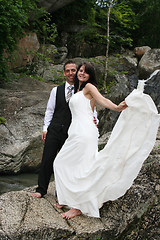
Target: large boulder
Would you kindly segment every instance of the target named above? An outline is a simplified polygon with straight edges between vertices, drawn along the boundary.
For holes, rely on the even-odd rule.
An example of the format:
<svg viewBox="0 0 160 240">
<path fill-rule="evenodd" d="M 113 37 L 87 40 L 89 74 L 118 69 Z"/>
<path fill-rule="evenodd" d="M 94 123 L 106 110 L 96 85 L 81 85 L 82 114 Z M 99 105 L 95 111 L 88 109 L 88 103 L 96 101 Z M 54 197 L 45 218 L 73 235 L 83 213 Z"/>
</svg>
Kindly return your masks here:
<svg viewBox="0 0 160 240">
<path fill-rule="evenodd" d="M 142 59 L 141 58 L 145 53 L 146 52 L 151 49 L 149 46 L 144 46 L 140 47 L 135 47 L 133 53 L 134 51 L 134 53 L 138 60 Z"/>
<path fill-rule="evenodd" d="M 40 47 L 40 44 L 38 40 L 37 34 L 33 32 L 34 33 L 27 33 L 21 40 L 20 38 L 17 45 L 17 49 L 14 52 L 14 59 L 12 59 L 9 63 L 10 69 L 17 68 L 24 66 L 23 67 L 31 64 L 33 59 L 37 52 Z"/>
<path fill-rule="evenodd" d="M 137 87 L 138 79 L 136 73 L 134 78 L 133 75 L 129 76 L 122 74 L 117 74 L 115 77 L 115 83 L 110 89 L 110 93 L 105 96 L 110 99 L 117 104 L 124 100 L 127 95 L 131 93 L 132 90 Z M 114 111 L 111 111 L 102 107 L 98 105 L 97 104 L 98 113 L 98 117 L 100 121 L 98 127 L 99 125 L 100 134 L 101 136 L 111 131 L 119 115 L 119 113 Z M 153 100 L 157 108 L 158 112 L 160 111 L 160 71 L 157 70 L 148 78 L 149 80 L 145 82 L 144 93 L 148 94 Z M 132 78 L 133 76 L 133 81 L 131 81 L 131 76 Z"/>
<path fill-rule="evenodd" d="M 11 82 L 4 88 L 0 89 L 1 98 L 0 99 L 0 116 L 6 117 L 6 125 L 0 124 L 0 131 L 1 144 L 0 149 L 0 172 L 8 174 L 18 173 L 22 171 L 35 170 L 39 165 L 41 161 L 43 145 L 40 137 L 42 130 L 44 115 L 49 95 L 51 90 L 54 85 L 53 83 L 62 83 L 64 81 L 63 72 L 63 64 L 54 65 L 49 63 L 47 68 L 41 63 L 38 68 L 38 74 L 48 80 L 52 80 L 53 82 L 44 83 L 28 77 L 23 77 Z M 109 70 L 112 74 L 110 74 L 107 80 L 109 79 L 109 84 L 107 87 L 109 93 L 105 96 L 117 104 L 125 99 L 125 98 L 136 86 L 138 80 L 136 76 L 136 63 L 135 58 L 123 56 L 121 62 L 115 60 L 115 56 L 112 60 L 112 64 Z M 119 115 L 119 113 L 109 110 L 97 105 L 98 118 L 100 119 L 99 126 L 100 135 L 106 134 L 107 132 L 111 131 Z M 145 90 L 149 95 L 151 95 L 157 106 L 160 110 L 159 83 L 159 72 L 157 75 L 152 77 L 147 83 Z M 90 58 L 89 60 L 94 65 L 98 80 L 102 81 L 104 75 L 105 57 L 101 56 L 94 58 Z M 77 65 L 87 59 L 82 58 L 75 58 Z M 116 67 L 116 75 L 114 73 Z M 127 74 L 123 74 L 125 70 Z"/>
<path fill-rule="evenodd" d="M 55 83 L 61 83 L 64 79 L 63 72 L 64 62 L 65 62 L 69 59 L 66 59 L 65 52 L 64 54 L 62 57 L 62 58 L 64 57 L 65 60 L 62 64 L 61 60 L 59 64 L 49 63 L 49 61 L 41 61 L 36 58 L 34 64 L 34 71 L 35 73 L 46 81 L 52 81 Z M 97 79 L 102 78 L 102 77 L 104 74 L 104 61 L 105 57 L 101 56 L 93 58 L 91 58 L 89 59 L 77 57 L 77 58 L 72 59 L 77 65 L 77 66 L 83 62 L 84 62 L 88 61 L 92 63 L 95 69 L 97 77 Z M 65 48 L 60 49 L 65 51 Z M 58 51 L 59 53 L 59 49 L 57 49 Z"/>
<path fill-rule="evenodd" d="M 43 145 L 40 136 L 42 132 L 42 128 L 45 110 L 49 95 L 51 88 L 52 90 L 53 85 L 44 83 L 34 79 L 27 77 L 23 77 L 6 84 L 0 91 L 1 98 L 0 99 L 0 116 L 2 116 L 6 119 L 6 123 L 0 125 L 0 137 L 1 141 L 0 152 L 0 172 L 8 174 L 11 173 L 18 173 L 18 172 L 36 169 L 40 163 L 42 154 Z"/>
<path fill-rule="evenodd" d="M 159 113 L 160 111 L 160 70 L 158 71 L 159 70 L 155 71 L 156 74 L 151 77 L 146 83 L 144 89 L 144 93 L 149 94 L 152 98 L 156 105 Z"/>
<path fill-rule="evenodd" d="M 115 82 L 112 87 L 112 84 L 109 90 L 109 93 L 104 96 L 111 100 L 115 103 L 118 104 L 125 99 L 125 97 L 131 92 L 130 83 L 126 75 L 122 74 L 116 74 L 115 78 Z M 98 126 L 100 133 L 100 135 L 102 135 L 112 130 L 118 117 L 120 113 L 115 111 L 110 110 L 101 106 L 98 104 L 97 103 L 98 115 L 98 119 L 100 120 Z"/>
<path fill-rule="evenodd" d="M 138 66 L 139 74 L 139 79 L 147 79 L 155 70 L 160 69 L 160 49 L 152 49 L 147 51 L 146 51 L 142 58 L 141 59 Z"/>
<path fill-rule="evenodd" d="M 43 59 L 51 63 L 57 64 L 62 63 L 65 61 L 68 53 L 68 49 L 65 47 L 61 47 L 57 48 L 55 45 L 51 44 L 44 44 L 43 46 L 42 44 L 38 52 L 42 54 L 39 58 L 39 56 L 35 56 L 33 60 L 34 62 L 35 63 L 41 61 L 43 60 L 41 59 Z"/>
<path fill-rule="evenodd" d="M 58 0 L 60 1 L 54 0 L 40 0 L 39 3 L 40 6 L 49 12 L 52 12 L 61 8 L 71 3 L 72 2 L 76 1 L 74 0 Z"/>
<path fill-rule="evenodd" d="M 57 78 L 61 84 L 64 80 L 63 71 L 63 64 L 56 65 L 48 64 L 48 70 L 43 64 L 39 66 L 38 71 L 39 75 L 43 77 L 47 80 L 51 80 L 53 81 L 45 83 L 29 77 L 21 77 L 21 75 L 17 75 L 17 79 L 12 81 L 8 83 L 2 88 L 0 88 L 0 92 L 1 96 L 0 101 L 0 116 L 6 118 L 6 123 L 0 125 L 0 138 L 1 142 L 0 151 L 0 174 L 16 174 L 22 172 L 33 171 L 37 170 L 42 158 L 43 144 L 40 137 L 42 130 L 44 115 L 47 103 L 52 87 L 56 85 L 52 83 L 57 83 Z M 85 59 L 77 59 L 77 64 L 78 64 Z M 97 70 L 98 75 L 101 71 Z M 99 63 L 96 68 L 98 69 Z"/>
<path fill-rule="evenodd" d="M 33 197 L 31 193 L 35 188 L 29 188 L 22 191 L 6 193 L 0 196 L 0 216 L 1 220 L 0 231 L 0 239 L 5 240 L 33 239 L 42 240 L 56 239 L 81 240 L 113 239 L 118 240 L 123 239 L 127 240 L 130 239 L 134 240 L 139 239 L 150 239 L 159 240 L 159 207 L 158 202 L 160 186 L 159 179 L 160 150 L 159 146 L 160 140 L 160 132 L 157 137 L 157 141 L 149 157 L 145 162 L 139 174 L 131 188 L 127 191 L 125 195 L 117 200 L 112 202 L 110 201 L 104 204 L 100 211 L 101 219 L 88 217 L 81 215 L 69 220 L 63 219 L 60 214 L 67 209 L 58 209 L 53 205 L 57 202 L 55 191 L 54 181 L 49 184 L 48 194 L 43 198 L 39 199 Z"/>
</svg>

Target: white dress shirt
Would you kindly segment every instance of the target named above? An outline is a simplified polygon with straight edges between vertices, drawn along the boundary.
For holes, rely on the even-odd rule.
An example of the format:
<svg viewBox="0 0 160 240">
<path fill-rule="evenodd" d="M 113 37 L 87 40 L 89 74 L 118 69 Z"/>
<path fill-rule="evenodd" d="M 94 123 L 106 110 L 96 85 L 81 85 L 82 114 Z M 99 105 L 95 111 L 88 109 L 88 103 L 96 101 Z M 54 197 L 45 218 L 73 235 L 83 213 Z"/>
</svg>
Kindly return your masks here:
<svg viewBox="0 0 160 240">
<path fill-rule="evenodd" d="M 47 129 L 50 124 L 55 110 L 56 100 L 57 87 L 54 87 L 51 92 L 50 95 L 47 105 L 47 106 L 44 119 L 43 132 L 47 132 Z M 68 89 L 67 89 L 70 85 L 67 81 L 65 84 L 65 98 L 67 95 Z M 97 122 L 98 125 L 97 112 L 95 107 L 93 115 L 96 118 Z M 72 91 L 72 96 L 74 93 L 74 88 Z"/>
</svg>

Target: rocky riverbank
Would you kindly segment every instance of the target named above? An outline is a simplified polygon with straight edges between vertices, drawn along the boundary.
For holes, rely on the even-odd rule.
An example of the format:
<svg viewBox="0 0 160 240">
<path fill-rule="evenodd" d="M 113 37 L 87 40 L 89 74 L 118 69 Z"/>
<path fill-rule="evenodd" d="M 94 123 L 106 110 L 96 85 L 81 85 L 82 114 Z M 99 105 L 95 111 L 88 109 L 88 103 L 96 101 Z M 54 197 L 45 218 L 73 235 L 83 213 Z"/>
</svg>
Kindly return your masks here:
<svg viewBox="0 0 160 240">
<path fill-rule="evenodd" d="M 52 239 L 84 240 L 88 239 L 95 240 L 101 239 L 122 240 L 158 240 L 160 235 L 159 224 L 159 192 L 160 188 L 159 175 L 160 153 L 160 133 L 159 131 L 153 151 L 145 162 L 138 176 L 135 180 L 133 185 L 124 196 L 113 202 L 109 202 L 105 203 L 101 210 L 101 219 L 90 218 L 82 215 L 70 220 L 63 219 L 60 214 L 64 210 L 57 210 L 54 206 L 56 199 L 54 182 L 50 183 L 48 193 L 44 198 L 40 199 L 33 198 L 31 192 L 34 191 L 35 187 L 19 191 L 6 193 L 0 196 L 0 240 L 24 240 L 28 239 L 54 240 Z M 58 78 L 58 75 L 63 68 L 63 64 L 53 66 L 52 64 L 49 69 L 42 69 L 40 77 L 46 77 L 45 82 L 41 82 L 29 76 L 20 77 L 0 88 L 0 116 L 3 116 L 6 120 L 5 124 L 0 125 L 1 144 L 0 153 L 0 172 L 3 174 L 13 174 L 25 171 L 35 171 L 38 167 L 41 160 L 43 145 L 40 138 L 45 110 L 50 91 L 56 82 L 53 80 Z M 117 103 L 124 99 L 137 85 L 139 73 L 146 78 L 155 70 L 160 68 L 158 55 L 160 50 L 155 50 L 149 49 L 143 56 L 140 61 L 136 59 L 133 53 L 121 56 L 120 62 L 116 60 L 116 57 L 110 57 L 113 64 L 110 69 L 111 72 L 116 69 L 117 73 L 110 78 L 109 92 L 106 96 Z M 112 128 L 118 116 L 112 111 L 97 106 L 100 123 L 99 128 L 101 136 L 100 141 L 100 149 L 105 144 L 108 137 L 108 133 Z M 159 72 L 149 80 L 145 88 L 145 92 L 151 95 L 159 111 L 160 109 L 160 72 Z M 104 57 L 98 57 L 90 60 L 94 65 L 99 79 L 104 75 Z M 85 59 L 77 58 L 77 63 Z M 53 82 L 46 82 L 52 78 Z M 136 53 L 138 56 L 138 48 Z"/>
<path fill-rule="evenodd" d="M 1 96 L 0 101 L 0 116 L 4 117 L 6 120 L 5 124 L 0 124 L 0 137 L 1 141 L 0 152 L 0 173 L 5 174 L 13 174 L 30 171 L 35 171 L 39 165 L 41 161 L 43 146 L 40 136 L 42 131 L 43 120 L 46 107 L 50 92 L 52 88 L 55 84 L 57 79 L 62 82 L 62 78 L 63 64 L 56 65 L 50 64 L 50 69 L 45 66 L 38 65 L 40 77 L 44 78 L 46 82 L 39 81 L 30 76 L 18 74 L 17 79 L 11 81 L 0 88 L 0 92 Z M 149 49 L 143 56 L 138 65 L 138 62 L 133 52 L 123 54 L 120 58 L 116 56 L 111 56 L 110 61 L 112 63 L 108 71 L 113 72 L 116 70 L 116 74 L 108 77 L 109 84 L 108 87 L 108 94 L 104 94 L 114 102 L 118 103 L 124 99 L 137 85 L 138 79 L 138 72 L 143 72 L 144 76 L 149 76 L 151 71 L 156 70 L 159 66 L 157 60 L 160 49 L 155 50 Z M 97 105 L 98 116 L 99 120 L 99 130 L 101 136 L 112 130 L 118 116 L 118 113 L 103 108 Z M 149 80 L 144 91 L 152 97 L 159 111 L 160 109 L 160 72 Z M 104 72 L 104 56 L 88 59 L 95 67 L 97 75 L 97 79 L 102 80 Z M 77 64 L 87 59 L 77 58 L 75 60 Z M 47 81 L 53 79 L 52 83 Z M 147 60 L 150 65 L 146 65 Z M 149 51 L 151 55 L 147 55 Z M 138 49 L 136 53 L 138 56 Z M 144 64 L 141 63 L 142 60 Z"/>
<path fill-rule="evenodd" d="M 159 180 L 160 150 L 160 131 L 158 134 L 156 143 L 153 150 L 148 158 L 145 162 L 138 176 L 131 187 L 123 197 L 115 201 L 105 203 L 101 210 L 101 219 L 92 218 L 81 215 L 69 220 L 63 219 L 60 214 L 65 210 L 59 210 L 54 207 L 54 203 L 56 203 L 55 189 L 54 182 L 51 182 L 48 190 L 48 194 L 43 198 L 39 199 L 33 197 L 31 193 L 36 188 L 29 188 L 22 191 L 6 193 L 0 196 L 0 240 L 15 240 L 26 239 L 33 240 L 37 239 L 46 240 L 60 239 L 77 240 L 90 240 L 105 239 L 124 240 L 150 239 L 158 240 L 160 235 L 159 224 L 159 196 L 160 184 Z"/>
</svg>

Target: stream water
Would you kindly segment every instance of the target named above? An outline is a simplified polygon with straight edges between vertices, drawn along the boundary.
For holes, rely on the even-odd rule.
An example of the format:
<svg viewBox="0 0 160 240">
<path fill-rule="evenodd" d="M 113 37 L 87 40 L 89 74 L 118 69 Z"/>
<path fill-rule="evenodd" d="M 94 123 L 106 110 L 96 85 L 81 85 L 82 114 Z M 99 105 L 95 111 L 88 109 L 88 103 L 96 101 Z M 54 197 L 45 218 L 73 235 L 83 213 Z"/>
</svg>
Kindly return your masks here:
<svg viewBox="0 0 160 240">
<path fill-rule="evenodd" d="M 22 173 L 24 174 L 16 175 L 6 175 L 0 176 L 0 194 L 1 194 L 12 191 L 16 191 L 24 189 L 24 188 L 32 186 L 37 185 L 38 179 L 38 174 L 28 173 Z"/>
</svg>

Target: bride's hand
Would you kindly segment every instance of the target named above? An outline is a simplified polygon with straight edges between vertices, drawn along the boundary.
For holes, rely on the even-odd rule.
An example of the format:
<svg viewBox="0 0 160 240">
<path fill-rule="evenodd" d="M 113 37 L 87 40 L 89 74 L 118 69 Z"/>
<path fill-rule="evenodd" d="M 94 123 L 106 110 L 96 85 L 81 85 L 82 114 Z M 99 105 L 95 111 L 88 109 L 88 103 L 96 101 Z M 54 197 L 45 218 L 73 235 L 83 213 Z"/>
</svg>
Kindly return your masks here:
<svg viewBox="0 0 160 240">
<path fill-rule="evenodd" d="M 122 101 L 117 107 L 117 111 L 119 111 L 119 112 L 127 108 L 128 107 L 125 101 Z"/>
</svg>

